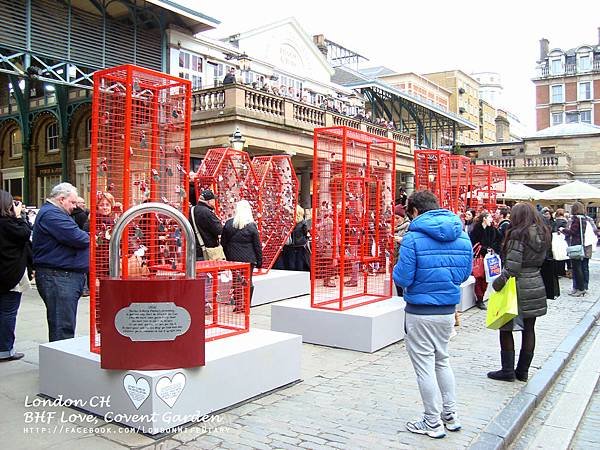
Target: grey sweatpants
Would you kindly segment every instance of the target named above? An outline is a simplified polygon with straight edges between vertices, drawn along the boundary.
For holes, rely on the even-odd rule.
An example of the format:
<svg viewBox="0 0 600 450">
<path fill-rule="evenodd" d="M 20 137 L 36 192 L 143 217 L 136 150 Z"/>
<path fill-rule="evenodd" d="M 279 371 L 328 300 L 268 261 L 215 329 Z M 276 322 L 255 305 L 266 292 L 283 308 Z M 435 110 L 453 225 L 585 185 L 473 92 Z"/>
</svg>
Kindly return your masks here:
<svg viewBox="0 0 600 450">
<path fill-rule="evenodd" d="M 406 313 L 405 318 L 405 344 L 417 377 L 417 381 L 424 407 L 424 415 L 429 423 L 438 423 L 440 419 L 440 412 L 456 414 L 455 378 L 449 362 L 448 347 L 449 338 L 454 325 L 454 314 L 442 315 L 418 315 Z M 442 404 L 440 407 L 439 393 L 441 392 Z"/>
</svg>

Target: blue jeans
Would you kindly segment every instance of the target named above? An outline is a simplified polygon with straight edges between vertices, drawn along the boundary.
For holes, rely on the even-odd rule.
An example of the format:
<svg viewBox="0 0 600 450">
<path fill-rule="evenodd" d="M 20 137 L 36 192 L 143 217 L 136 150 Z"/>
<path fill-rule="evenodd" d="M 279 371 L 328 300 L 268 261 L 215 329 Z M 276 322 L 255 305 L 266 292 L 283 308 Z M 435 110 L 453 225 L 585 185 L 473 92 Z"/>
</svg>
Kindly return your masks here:
<svg viewBox="0 0 600 450">
<path fill-rule="evenodd" d="M 43 268 L 37 268 L 35 274 L 36 282 L 38 291 L 46 306 L 50 342 L 66 339 L 73 338 L 75 332 L 78 301 L 82 294 L 85 283 L 86 274 L 77 272 L 59 270 Z"/>
<path fill-rule="evenodd" d="M 582 261 L 583 282 L 583 286 L 586 291 L 588 290 L 589 282 L 589 258 L 584 258 Z"/>
<path fill-rule="evenodd" d="M 20 305 L 21 297 L 21 292 L 8 292 L 0 295 L 0 358 L 6 358 L 11 357 L 14 353 L 15 329 L 17 312 Z"/>
</svg>

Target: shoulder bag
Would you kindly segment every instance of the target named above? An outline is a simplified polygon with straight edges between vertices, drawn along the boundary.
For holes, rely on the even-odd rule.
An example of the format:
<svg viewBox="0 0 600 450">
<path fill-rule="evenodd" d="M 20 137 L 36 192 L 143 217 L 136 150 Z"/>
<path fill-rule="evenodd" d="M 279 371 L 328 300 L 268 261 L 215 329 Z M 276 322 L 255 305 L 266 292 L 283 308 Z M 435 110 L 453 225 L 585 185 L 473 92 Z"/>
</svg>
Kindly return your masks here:
<svg viewBox="0 0 600 450">
<path fill-rule="evenodd" d="M 220 244 L 216 247 L 206 247 L 196 224 L 194 211 L 196 207 L 195 205 L 191 210 L 191 214 L 192 223 L 198 242 L 202 250 L 204 260 L 226 260 L 223 248 Z"/>
<path fill-rule="evenodd" d="M 582 220 L 579 216 L 581 243 L 578 245 L 572 245 L 567 247 L 567 255 L 570 259 L 577 260 L 581 260 L 585 258 L 584 244 L 583 246 L 584 240 L 582 226 Z"/>
</svg>

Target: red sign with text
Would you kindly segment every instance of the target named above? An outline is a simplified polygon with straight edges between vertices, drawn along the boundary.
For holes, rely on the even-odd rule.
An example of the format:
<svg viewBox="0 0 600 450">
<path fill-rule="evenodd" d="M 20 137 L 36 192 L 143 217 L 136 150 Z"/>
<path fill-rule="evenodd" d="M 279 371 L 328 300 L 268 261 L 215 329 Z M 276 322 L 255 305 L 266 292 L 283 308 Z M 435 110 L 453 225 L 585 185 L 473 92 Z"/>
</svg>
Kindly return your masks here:
<svg viewBox="0 0 600 450">
<path fill-rule="evenodd" d="M 100 285 L 101 296 L 104 300 L 100 311 L 102 344 L 101 349 L 101 365 L 102 369 L 139 370 L 154 370 L 199 367 L 205 365 L 204 294 L 204 279 L 103 279 Z"/>
</svg>

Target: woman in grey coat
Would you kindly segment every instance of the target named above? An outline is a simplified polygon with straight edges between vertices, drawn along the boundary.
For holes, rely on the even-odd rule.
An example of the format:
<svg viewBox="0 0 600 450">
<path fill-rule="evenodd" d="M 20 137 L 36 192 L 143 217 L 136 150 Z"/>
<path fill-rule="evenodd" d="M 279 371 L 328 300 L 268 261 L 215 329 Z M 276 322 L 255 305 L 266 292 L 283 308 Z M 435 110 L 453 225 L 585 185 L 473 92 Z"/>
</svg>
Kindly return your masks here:
<svg viewBox="0 0 600 450">
<path fill-rule="evenodd" d="M 519 315 L 500 329 L 500 340 L 502 369 L 487 373 L 488 378 L 505 381 L 514 381 L 515 377 L 522 381 L 527 381 L 529 368 L 534 355 L 535 343 L 535 322 L 537 317 L 545 315 L 547 311 L 546 291 L 540 270 L 546 256 L 547 251 L 551 244 L 551 235 L 549 227 L 544 223 L 542 217 L 530 203 L 519 203 L 512 208 L 511 215 L 512 225 L 508 231 L 502 248 L 503 262 L 502 274 L 494 280 L 493 285 L 494 290 L 499 291 L 503 288 L 509 277 L 516 277 L 517 297 Z M 516 370 L 514 365 L 515 357 L 513 331 L 522 331 L 522 343 Z"/>
</svg>

